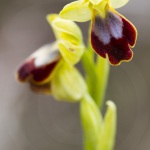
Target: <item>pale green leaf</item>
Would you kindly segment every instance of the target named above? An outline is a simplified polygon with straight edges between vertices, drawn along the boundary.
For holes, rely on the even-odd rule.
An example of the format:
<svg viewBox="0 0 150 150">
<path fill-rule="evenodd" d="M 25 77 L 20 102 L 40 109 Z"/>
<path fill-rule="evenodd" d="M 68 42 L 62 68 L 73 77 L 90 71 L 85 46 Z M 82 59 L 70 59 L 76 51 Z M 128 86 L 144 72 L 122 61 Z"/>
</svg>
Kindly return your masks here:
<svg viewBox="0 0 150 150">
<path fill-rule="evenodd" d="M 89 95 L 85 95 L 85 96 L 82 100 L 80 104 L 80 109 L 82 124 L 84 132 L 84 143 L 85 141 L 84 145 L 86 150 L 96 150 L 97 144 L 99 142 L 99 138 L 98 138 L 101 131 L 102 121 L 102 117 L 98 107 L 97 106 L 94 101 Z"/>
<path fill-rule="evenodd" d="M 105 116 L 103 125 L 100 136 L 99 137 L 99 141 L 97 150 L 113 150 L 115 141 L 116 131 L 116 108 L 115 104 L 111 101 L 108 101 L 107 104 L 108 106 L 107 111 Z"/>
</svg>

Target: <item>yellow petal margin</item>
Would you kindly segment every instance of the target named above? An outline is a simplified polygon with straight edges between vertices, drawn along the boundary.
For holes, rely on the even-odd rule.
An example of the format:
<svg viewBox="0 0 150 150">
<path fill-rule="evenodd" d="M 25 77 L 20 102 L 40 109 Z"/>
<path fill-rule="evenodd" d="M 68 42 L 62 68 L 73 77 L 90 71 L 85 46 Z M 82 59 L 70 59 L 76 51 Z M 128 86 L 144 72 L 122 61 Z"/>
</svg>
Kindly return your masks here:
<svg viewBox="0 0 150 150">
<path fill-rule="evenodd" d="M 88 3 L 84 3 L 81 1 L 76 1 L 71 3 L 66 5 L 60 13 L 60 15 L 62 18 L 71 20 L 79 22 L 85 22 L 89 20 L 90 20 L 91 16 L 91 13 L 88 7 Z"/>
<path fill-rule="evenodd" d="M 127 4 L 129 0 L 110 0 L 110 5 L 114 8 L 116 9 L 122 7 Z"/>
</svg>

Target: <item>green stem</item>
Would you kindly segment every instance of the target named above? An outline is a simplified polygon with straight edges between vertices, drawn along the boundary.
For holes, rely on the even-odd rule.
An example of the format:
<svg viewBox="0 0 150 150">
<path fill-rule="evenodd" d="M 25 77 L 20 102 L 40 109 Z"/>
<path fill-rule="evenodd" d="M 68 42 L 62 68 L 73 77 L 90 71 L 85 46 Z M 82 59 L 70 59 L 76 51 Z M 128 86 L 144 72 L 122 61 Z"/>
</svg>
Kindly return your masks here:
<svg viewBox="0 0 150 150">
<path fill-rule="evenodd" d="M 110 69 L 108 60 L 101 57 L 97 55 L 96 56 L 96 61 L 95 58 L 95 54 L 93 49 L 91 45 L 91 37 L 90 39 L 91 31 L 91 25 L 90 23 L 89 30 L 89 36 L 87 46 L 87 48 L 82 58 L 82 61 L 83 67 L 85 71 L 86 82 L 88 87 L 89 92 L 92 97 L 95 101 L 97 105 L 101 108 L 103 104 L 104 99 L 106 91 L 107 83 L 108 83 L 109 69 Z"/>
<path fill-rule="evenodd" d="M 97 104 L 100 108 L 102 108 L 105 96 L 107 86 L 109 74 L 110 66 L 108 60 L 101 57 L 97 56 L 96 69 L 97 81 L 95 82 L 96 84 L 97 90 L 95 92 L 95 100 Z"/>
<path fill-rule="evenodd" d="M 85 70 L 85 74 L 87 86 L 90 94 L 95 101 L 97 105 L 101 108 L 102 107 L 105 95 L 105 93 L 107 85 L 109 73 L 109 69 L 110 69 L 108 60 L 103 58 L 99 56 L 98 55 L 95 62 L 93 55 L 94 51 L 93 51 L 90 46 L 90 49 L 86 50 L 82 58 L 82 62 L 84 70 Z"/>
</svg>

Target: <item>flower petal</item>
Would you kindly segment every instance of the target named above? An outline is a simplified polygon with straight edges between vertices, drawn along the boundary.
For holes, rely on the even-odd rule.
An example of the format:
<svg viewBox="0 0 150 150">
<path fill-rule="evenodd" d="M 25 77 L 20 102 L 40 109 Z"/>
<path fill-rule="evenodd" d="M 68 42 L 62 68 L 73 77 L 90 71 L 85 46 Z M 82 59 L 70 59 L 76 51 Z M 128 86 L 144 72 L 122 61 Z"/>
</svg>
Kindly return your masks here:
<svg viewBox="0 0 150 150">
<path fill-rule="evenodd" d="M 130 48 L 131 45 L 133 47 L 136 41 L 137 32 L 136 31 L 135 27 L 128 21 L 123 17 L 118 14 L 119 13 L 108 12 L 106 18 L 103 19 L 102 17 L 98 16 L 96 16 L 92 26 L 91 40 L 93 48 L 96 52 L 97 53 L 104 58 L 108 55 L 109 60 L 112 65 L 117 65 L 121 63 L 123 61 L 128 61 L 132 59 L 133 53 Z"/>
<path fill-rule="evenodd" d="M 58 43 L 60 52 L 66 62 L 70 64 L 74 64 L 78 62 L 80 59 L 82 55 L 84 50 L 84 46 L 83 42 L 82 35 L 80 28 L 77 25 L 77 24 L 72 21 L 63 19 L 59 17 L 56 17 L 56 15 L 48 15 L 47 19 L 53 28 L 56 36 L 58 40 L 57 39 Z"/>
<path fill-rule="evenodd" d="M 96 5 L 103 1 L 104 0 L 90 0 L 90 2 L 94 5 Z"/>
<path fill-rule="evenodd" d="M 114 8 L 116 9 L 122 7 L 127 4 L 129 0 L 110 0 L 110 5 Z"/>
<path fill-rule="evenodd" d="M 90 9 L 94 9 L 101 17 L 105 18 L 106 12 L 106 10 L 108 3 L 107 1 L 103 1 L 97 5 L 90 6 L 93 7 Z M 94 11 L 93 13 L 95 13 Z"/>
<path fill-rule="evenodd" d="M 39 49 L 28 58 L 19 68 L 17 72 L 17 77 L 19 81 L 24 82 L 26 81 L 39 84 L 43 84 L 47 82 L 47 80 L 49 80 L 51 74 L 60 59 L 60 54 L 57 47 L 56 49 L 56 47 L 55 43 L 53 44 L 49 44 L 44 46 Z"/>
<path fill-rule="evenodd" d="M 109 11 L 107 14 L 107 23 L 110 30 L 112 36 L 116 38 L 116 39 L 121 38 L 121 33 L 123 37 L 124 36 L 128 42 L 131 47 L 134 47 L 135 44 L 137 39 L 137 31 L 134 25 L 128 20 L 123 16 L 117 12 L 115 11 Z"/>
<path fill-rule="evenodd" d="M 68 34 L 72 36 L 78 41 L 80 41 L 81 44 L 82 38 L 82 34 L 80 29 L 77 25 L 77 24 L 72 21 L 59 18 L 58 16 L 51 24 L 52 28 L 53 28 L 55 33 L 56 33 L 56 36 L 58 40 L 62 38 L 62 33 L 64 33 Z M 50 21 L 51 19 L 51 15 L 48 15 L 47 18 L 50 23 L 49 19 Z M 67 38 L 66 40 L 68 40 Z"/>
<path fill-rule="evenodd" d="M 81 100 L 81 99 L 84 95 L 86 91 L 86 85 L 84 81 L 84 80 L 79 72 L 73 66 L 69 65 L 66 63 L 62 63 L 62 65 L 60 65 L 55 74 L 55 76 L 53 76 L 51 83 L 51 88 L 53 96 L 58 100 L 60 100 L 74 102 Z"/>
<path fill-rule="evenodd" d="M 136 43 L 137 37 L 137 31 L 135 27 L 130 21 L 125 18 L 126 17 L 120 16 L 122 17 L 123 25 L 123 33 L 124 35 L 127 39 L 131 47 L 134 47 Z"/>
<path fill-rule="evenodd" d="M 76 64 L 80 60 L 85 48 L 85 47 L 81 45 L 82 46 L 78 46 L 72 45 L 73 44 L 66 42 L 68 41 L 62 41 L 60 42 L 59 43 L 59 49 L 62 56 L 66 62 L 72 65 Z"/>
<path fill-rule="evenodd" d="M 60 15 L 62 18 L 71 20 L 79 22 L 85 22 L 89 20 L 90 20 L 91 16 L 91 13 L 88 7 L 88 3 L 84 3 L 81 1 L 75 1 L 71 3 L 66 5 L 60 13 Z"/>
</svg>

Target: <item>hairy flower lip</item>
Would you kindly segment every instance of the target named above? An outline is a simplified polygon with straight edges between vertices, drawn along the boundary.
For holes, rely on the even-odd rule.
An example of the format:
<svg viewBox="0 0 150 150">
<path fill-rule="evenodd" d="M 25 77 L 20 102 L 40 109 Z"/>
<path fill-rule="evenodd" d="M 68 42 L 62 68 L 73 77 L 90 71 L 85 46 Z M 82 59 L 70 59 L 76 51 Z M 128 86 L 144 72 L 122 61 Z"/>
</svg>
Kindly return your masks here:
<svg viewBox="0 0 150 150">
<path fill-rule="evenodd" d="M 124 17 L 114 11 L 110 11 L 110 9 L 107 13 L 106 18 L 101 18 L 103 17 L 99 16 L 96 15 L 92 23 L 91 40 L 92 46 L 96 53 L 105 59 L 107 55 L 110 62 L 110 64 L 117 66 L 118 65 L 122 62 L 124 61 L 127 62 L 131 60 L 133 56 L 133 53 L 130 47 L 133 47 L 135 44 L 137 36 L 137 33 L 135 27 Z"/>
</svg>

